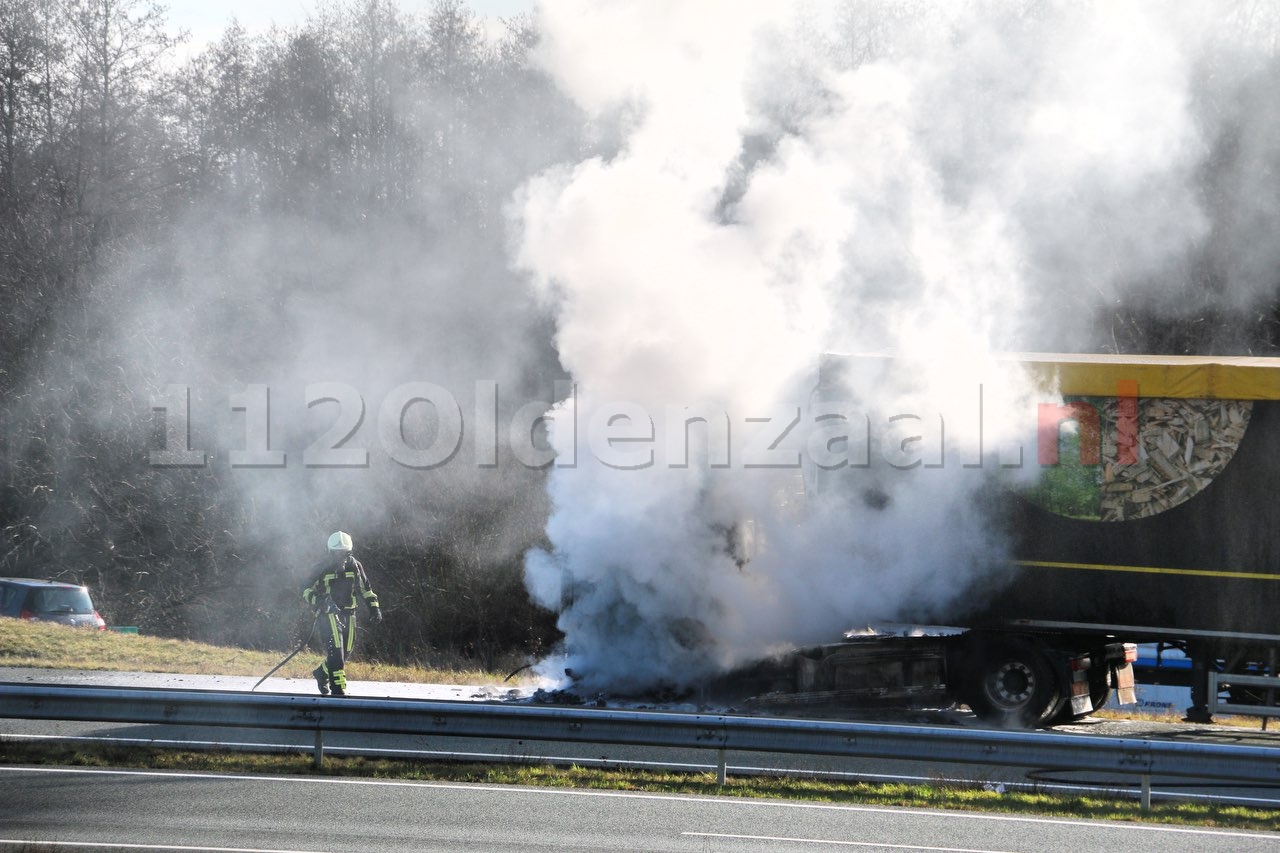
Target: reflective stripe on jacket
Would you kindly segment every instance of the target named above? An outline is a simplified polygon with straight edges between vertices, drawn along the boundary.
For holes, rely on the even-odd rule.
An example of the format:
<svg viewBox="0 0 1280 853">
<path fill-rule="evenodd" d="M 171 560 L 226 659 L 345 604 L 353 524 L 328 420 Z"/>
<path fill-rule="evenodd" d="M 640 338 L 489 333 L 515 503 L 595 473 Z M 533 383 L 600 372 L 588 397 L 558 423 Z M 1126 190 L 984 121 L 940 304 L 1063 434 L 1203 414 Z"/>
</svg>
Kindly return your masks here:
<svg viewBox="0 0 1280 853">
<path fill-rule="evenodd" d="M 354 611 L 358 604 L 357 595 L 361 597 L 370 608 L 379 608 L 378 596 L 373 592 L 362 565 L 354 556 L 349 555 L 336 567 L 332 561 L 322 563 L 314 580 L 302 593 L 304 600 L 313 608 L 327 596 L 333 600 L 338 607 L 346 611 Z"/>
</svg>

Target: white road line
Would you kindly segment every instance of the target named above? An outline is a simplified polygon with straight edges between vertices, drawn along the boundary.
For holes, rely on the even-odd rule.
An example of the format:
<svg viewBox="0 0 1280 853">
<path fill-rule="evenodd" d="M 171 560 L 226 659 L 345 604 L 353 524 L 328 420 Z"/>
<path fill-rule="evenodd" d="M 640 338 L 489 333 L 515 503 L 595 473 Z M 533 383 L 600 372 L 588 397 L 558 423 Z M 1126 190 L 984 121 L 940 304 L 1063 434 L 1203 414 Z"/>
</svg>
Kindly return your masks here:
<svg viewBox="0 0 1280 853">
<path fill-rule="evenodd" d="M 126 843 L 54 841 L 35 839 L 0 839 L 0 845 L 21 845 L 25 848 L 41 849 L 47 847 L 53 847 L 132 850 L 160 850 L 193 851 L 197 853 L 326 853 L 326 851 L 312 851 L 298 849 L 210 847 L 202 846 L 168 845 Z"/>
<path fill-rule="evenodd" d="M 1113 831 L 1122 830 L 1235 838 L 1268 839 L 1280 844 L 1280 836 L 1259 832 L 1245 832 L 1149 824 L 1038 817 L 902 807 L 897 808 L 759 799 L 745 799 L 692 795 L 684 796 L 638 792 L 606 791 L 548 788 L 530 786 L 451 783 L 322 777 L 299 777 L 118 769 L 0 765 L 0 772 L 55 773 L 201 779 L 215 781 L 239 781 L 391 787 L 409 787 L 547 796 L 618 798 L 684 802 L 694 800 L 727 808 L 772 808 L 823 811 L 844 811 L 901 816 L 905 814 L 930 815 L 948 819 L 1041 825 L 1078 826 L 1083 823 Z"/>
<path fill-rule="evenodd" d="M 820 845 L 847 846 L 881 849 L 934 851 L 941 853 L 1007 853 L 1007 851 L 979 850 L 963 848 L 939 847 L 839 840 L 764 836 L 694 832 L 682 832 L 680 836 L 752 841 L 796 843 Z"/>
</svg>

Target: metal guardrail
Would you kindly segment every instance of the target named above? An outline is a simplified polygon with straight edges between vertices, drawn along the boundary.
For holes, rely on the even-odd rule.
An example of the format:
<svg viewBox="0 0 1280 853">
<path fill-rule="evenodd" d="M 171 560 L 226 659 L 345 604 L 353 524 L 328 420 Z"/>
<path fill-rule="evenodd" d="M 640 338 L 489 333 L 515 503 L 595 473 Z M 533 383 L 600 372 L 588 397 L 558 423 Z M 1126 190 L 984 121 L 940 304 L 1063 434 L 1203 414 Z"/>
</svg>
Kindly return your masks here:
<svg viewBox="0 0 1280 853">
<path fill-rule="evenodd" d="M 1215 672 L 1209 672 L 1209 696 L 1208 709 L 1211 714 L 1221 712 L 1227 714 L 1235 714 L 1262 717 L 1265 725 L 1266 718 L 1280 716 L 1280 705 L 1274 704 L 1276 698 L 1280 697 L 1280 676 L 1255 676 Z M 1244 704 L 1220 701 L 1219 695 L 1224 686 L 1243 686 L 1264 688 L 1269 700 L 1267 704 Z"/>
<path fill-rule="evenodd" d="M 322 761 L 324 732 L 491 738 L 713 749 L 719 752 L 722 781 L 727 750 L 1035 767 L 1040 769 L 1100 771 L 1136 775 L 1142 780 L 1144 805 L 1149 805 L 1151 776 L 1193 777 L 1270 785 L 1280 784 L 1280 748 L 1118 738 L 1052 733 L 859 723 L 449 701 L 341 698 L 236 692 L 0 683 L 0 718 L 302 730 L 316 733 L 316 761 Z"/>
</svg>

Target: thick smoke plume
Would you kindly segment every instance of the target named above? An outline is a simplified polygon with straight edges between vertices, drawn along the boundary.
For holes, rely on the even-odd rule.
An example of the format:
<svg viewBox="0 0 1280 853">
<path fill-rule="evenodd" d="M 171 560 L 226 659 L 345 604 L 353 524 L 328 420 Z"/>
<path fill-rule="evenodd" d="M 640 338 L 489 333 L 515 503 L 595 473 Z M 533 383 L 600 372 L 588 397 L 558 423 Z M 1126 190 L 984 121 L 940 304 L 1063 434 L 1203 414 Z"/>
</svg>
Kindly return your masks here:
<svg viewBox="0 0 1280 853">
<path fill-rule="evenodd" d="M 557 315 L 556 349 L 578 388 L 553 414 L 560 462 L 551 472 L 550 546 L 527 555 L 526 582 L 538 601 L 561 612 L 564 660 L 591 685 L 621 688 L 685 682 L 785 644 L 830 639 L 863 620 L 939 619 L 998 579 L 1005 545 L 984 508 L 1000 446 L 1017 445 L 1026 426 L 1026 380 L 992 359 L 999 350 L 1082 351 L 1119 346 L 1133 315 L 1180 323 L 1272 302 L 1276 294 L 1276 243 L 1253 238 L 1275 224 L 1275 189 L 1250 186 L 1250 175 L 1274 174 L 1276 105 L 1261 85 L 1275 63 L 1275 25 L 1251 5 L 1125 3 L 806 4 L 799 13 L 772 2 L 671 3 L 556 2 L 539 10 L 541 66 L 582 109 L 619 133 L 617 151 L 550 169 L 525 185 L 512 209 L 519 236 L 517 260 Z M 806 450 L 819 353 L 889 351 L 912 356 L 914 367 L 850 380 L 843 399 L 871 419 L 874 441 L 869 466 L 831 471 L 835 485 L 805 500 L 800 468 L 752 467 L 747 443 L 802 408 L 802 421 L 769 461 Z M 905 413 L 946 421 L 945 454 L 906 471 L 888 463 L 904 446 L 889 419 Z M 609 419 L 648 440 L 608 444 Z M 717 425 L 728 417 L 732 458 L 722 465 Z M 980 383 L 987 389 L 985 435 L 973 426 Z M 696 413 L 689 465 L 683 462 L 685 418 Z M 1195 346 L 1223 348 L 1210 334 Z"/>
<path fill-rule="evenodd" d="M 145 0 L 67 4 L 20 0 L 0 7 L 6 144 L 0 148 L 0 284 L 11 307 L 0 379 L 0 560 L 5 574 L 54 576 L 88 583 L 109 620 L 157 633 L 248 645 L 289 645 L 302 609 L 299 593 L 334 529 L 351 532 L 385 602 L 389 627 L 370 638 L 383 659 L 419 659 L 444 647 L 485 665 L 547 630 L 519 584 L 522 553 L 541 539 L 547 511 L 542 472 L 513 459 L 505 425 L 530 399 L 551 402 L 559 371 L 544 312 L 505 257 L 503 204 L 529 175 L 579 149 L 580 117 L 528 64 L 529 22 L 511 19 L 492 37 L 460 0 L 438 0 L 420 17 L 381 0 L 323 5 L 301 23 L 255 36 L 232 24 L 220 39 L 179 63 L 159 10 Z M 417 451 L 454 444 L 457 452 L 430 459 Z M 446 415 L 466 423 L 456 443 Z"/>
<path fill-rule="evenodd" d="M 387 659 L 420 659 L 448 647 L 498 667 L 499 652 L 541 650 L 554 632 L 524 591 L 559 614 L 568 665 L 614 687 L 685 681 L 784 644 L 828 639 L 864 619 L 942 619 L 981 595 L 1005 547 L 986 511 L 988 480 L 1035 475 L 1024 379 L 991 356 L 997 351 L 1280 352 L 1277 110 L 1277 13 L 1266 3 L 823 1 L 792 4 L 554 0 L 489 37 L 461 0 L 437 0 L 419 17 L 383 1 L 323 4 L 304 22 L 255 37 L 236 26 L 182 63 L 151 0 L 75 3 L 12 0 L 0 8 L 0 291 L 5 299 L 0 375 L 0 570 L 89 582 L 110 621 L 155 633 L 253 645 L 291 645 L 300 584 L 332 529 L 348 529 L 386 599 L 389 625 L 364 648 Z M 392 454 L 432 448 L 451 429 L 432 402 L 394 396 L 425 382 L 450 392 L 465 424 L 454 456 L 414 468 Z M 870 361 L 815 392 L 821 353 L 909 353 L 893 369 Z M 554 405 L 557 460 L 544 470 L 532 415 Z M 873 426 L 866 468 L 839 431 L 861 419 Z M 364 413 L 352 435 L 324 438 L 311 465 L 305 455 L 342 417 Z M 186 450 L 204 464 L 151 465 L 160 449 Z M 653 441 L 617 439 L 653 420 Z M 791 467 L 797 456 L 845 467 Z M 1020 444 L 1028 465 L 1005 469 Z"/>
</svg>

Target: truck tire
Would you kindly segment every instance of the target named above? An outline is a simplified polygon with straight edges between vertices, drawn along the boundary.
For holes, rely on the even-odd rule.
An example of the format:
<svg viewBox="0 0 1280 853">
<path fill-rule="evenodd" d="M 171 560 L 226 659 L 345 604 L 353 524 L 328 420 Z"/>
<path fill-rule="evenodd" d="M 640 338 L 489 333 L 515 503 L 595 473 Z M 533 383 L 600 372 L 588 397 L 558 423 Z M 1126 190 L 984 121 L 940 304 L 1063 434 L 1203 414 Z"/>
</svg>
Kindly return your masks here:
<svg viewBox="0 0 1280 853">
<path fill-rule="evenodd" d="M 977 716 L 985 722 L 1005 728 L 1029 728 L 1044 724 L 1060 709 L 1062 694 L 1058 681 L 1044 655 L 1033 644 L 1023 641 L 1001 641 L 980 647 L 975 679 L 971 687 L 969 704 Z"/>
<path fill-rule="evenodd" d="M 1111 697 L 1112 689 L 1110 682 L 1110 668 L 1102 665 L 1096 672 L 1090 671 L 1090 694 L 1091 702 L 1095 711 L 1101 709 Z"/>
</svg>

